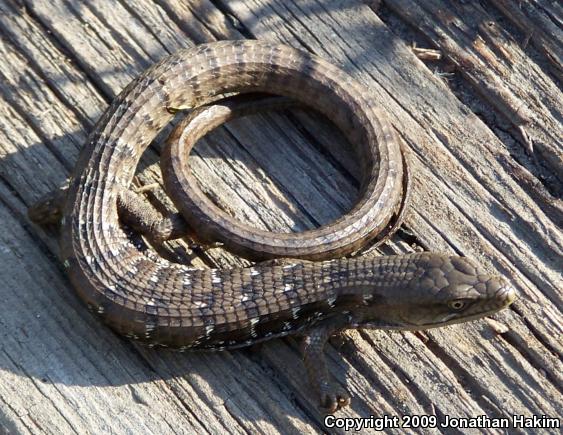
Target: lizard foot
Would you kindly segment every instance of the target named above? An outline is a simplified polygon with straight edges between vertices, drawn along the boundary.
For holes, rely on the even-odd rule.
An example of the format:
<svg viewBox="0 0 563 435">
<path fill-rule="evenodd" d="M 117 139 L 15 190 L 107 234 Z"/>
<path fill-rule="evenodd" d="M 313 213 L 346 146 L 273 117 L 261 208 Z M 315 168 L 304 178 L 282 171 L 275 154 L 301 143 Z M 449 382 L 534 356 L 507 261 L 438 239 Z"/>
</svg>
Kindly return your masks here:
<svg viewBox="0 0 563 435">
<path fill-rule="evenodd" d="M 327 412 L 332 414 L 338 410 L 347 406 L 350 404 L 350 397 L 346 390 L 339 386 L 335 386 L 330 384 L 325 384 L 320 387 L 320 406 L 326 410 Z"/>
<path fill-rule="evenodd" d="M 62 216 L 62 211 L 68 187 L 64 186 L 60 188 L 48 193 L 35 203 L 29 207 L 27 214 L 31 221 L 37 224 L 44 226 L 56 225 L 60 223 Z"/>
</svg>

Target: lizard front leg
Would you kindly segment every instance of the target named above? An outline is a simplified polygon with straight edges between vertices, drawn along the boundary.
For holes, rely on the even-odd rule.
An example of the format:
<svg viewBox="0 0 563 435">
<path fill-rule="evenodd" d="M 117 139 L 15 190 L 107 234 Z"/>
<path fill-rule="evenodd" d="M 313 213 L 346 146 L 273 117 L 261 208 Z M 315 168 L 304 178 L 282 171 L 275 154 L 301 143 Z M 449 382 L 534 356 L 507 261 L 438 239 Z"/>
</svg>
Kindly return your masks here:
<svg viewBox="0 0 563 435">
<path fill-rule="evenodd" d="M 329 413 L 333 413 L 339 409 L 346 406 L 350 403 L 350 399 L 349 395 L 345 390 L 331 381 L 326 364 L 324 350 L 326 343 L 331 336 L 345 329 L 348 319 L 342 316 L 326 319 L 305 332 L 302 345 L 302 350 L 304 363 L 309 379 L 310 384 L 319 397 L 321 406 L 326 409 Z"/>
</svg>

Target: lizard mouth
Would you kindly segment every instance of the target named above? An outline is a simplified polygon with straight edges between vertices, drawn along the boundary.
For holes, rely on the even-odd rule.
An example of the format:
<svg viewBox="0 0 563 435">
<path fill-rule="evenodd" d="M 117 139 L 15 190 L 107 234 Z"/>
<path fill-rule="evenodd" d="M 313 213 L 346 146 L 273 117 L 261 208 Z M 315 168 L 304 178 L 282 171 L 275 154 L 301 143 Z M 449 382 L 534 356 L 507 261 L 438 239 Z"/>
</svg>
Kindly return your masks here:
<svg viewBox="0 0 563 435">
<path fill-rule="evenodd" d="M 428 323 L 420 325 L 412 325 L 412 328 L 408 329 L 430 329 L 454 324 L 463 323 L 470 321 L 482 319 L 490 316 L 498 312 L 500 308 L 499 308 L 472 314 L 473 315 L 455 317 L 458 313 L 453 313 L 447 316 L 441 321 L 434 323 Z"/>
<path fill-rule="evenodd" d="M 420 324 L 405 322 L 406 323 L 380 321 L 380 322 L 374 321 L 364 324 L 360 324 L 354 327 L 369 329 L 394 330 L 413 331 L 431 329 L 454 324 L 468 322 L 468 321 L 477 320 L 487 317 L 499 311 L 499 309 L 493 309 L 491 310 L 474 314 L 469 316 L 453 317 L 458 313 L 454 313 L 448 316 L 443 320 L 427 323 Z"/>
<path fill-rule="evenodd" d="M 369 329 L 396 330 L 412 330 L 410 331 L 431 329 L 454 324 L 477 320 L 490 316 L 512 304 L 516 299 L 516 293 L 509 285 L 498 291 L 494 307 L 467 315 L 460 313 L 450 313 L 446 315 L 439 320 L 432 322 L 418 324 L 410 322 L 406 319 L 396 322 L 391 322 L 383 320 L 379 321 L 373 321 L 363 324 L 355 325 L 354 327 Z"/>
</svg>

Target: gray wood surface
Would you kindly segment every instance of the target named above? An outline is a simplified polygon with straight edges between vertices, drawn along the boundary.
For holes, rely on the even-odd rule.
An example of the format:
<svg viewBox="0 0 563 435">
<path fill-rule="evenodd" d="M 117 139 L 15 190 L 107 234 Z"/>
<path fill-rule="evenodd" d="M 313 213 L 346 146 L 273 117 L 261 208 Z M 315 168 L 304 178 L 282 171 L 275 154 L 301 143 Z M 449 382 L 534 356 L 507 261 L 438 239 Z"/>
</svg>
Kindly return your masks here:
<svg viewBox="0 0 563 435">
<path fill-rule="evenodd" d="M 331 373 L 352 392 L 352 406 L 337 414 L 342 417 L 420 414 L 457 417 L 535 415 L 563 418 L 561 317 L 562 283 L 562 180 L 561 7 L 551 1 L 494 1 L 474 2 L 391 0 L 384 1 L 287 0 L 211 1 L 91 0 L 87 2 L 24 0 L 0 1 L 0 401 L 0 433 L 313 433 L 325 431 L 323 417 L 309 393 L 295 340 L 276 340 L 259 348 L 234 352 L 185 354 L 142 348 L 114 334 L 85 309 L 69 284 L 58 261 L 55 235 L 33 225 L 26 216 L 26 207 L 67 178 L 85 138 L 107 105 L 134 76 L 156 61 L 180 48 L 218 39 L 260 38 L 309 50 L 336 63 L 365 84 L 388 113 L 410 151 L 415 189 L 404 231 L 371 256 L 424 249 L 464 254 L 512 279 L 521 296 L 513 306 L 490 320 L 420 332 L 351 331 L 341 351 L 330 345 L 327 352 Z M 193 168 L 200 183 L 216 202 L 236 216 L 264 229 L 298 231 L 324 224 L 346 212 L 357 195 L 357 165 L 345 142 L 332 125 L 310 112 L 293 111 L 238 119 L 207 136 L 194 151 Z M 194 265 L 225 267 L 249 263 L 217 248 L 204 254 L 186 252 L 184 243 L 169 244 L 167 255 L 190 259 Z M 161 144 L 157 141 L 144 158 L 136 180 L 140 185 L 159 181 L 158 156 Z M 413 52 L 413 46 L 436 49 L 442 60 L 422 62 Z M 169 202 L 159 190 L 148 196 L 158 207 L 170 208 Z M 521 32 L 528 22 L 543 28 L 537 35 Z M 539 433 L 531 429 L 517 429 L 509 433 Z M 452 432 L 446 429 L 427 429 L 427 433 Z M 420 432 L 394 428 L 389 433 Z"/>
</svg>

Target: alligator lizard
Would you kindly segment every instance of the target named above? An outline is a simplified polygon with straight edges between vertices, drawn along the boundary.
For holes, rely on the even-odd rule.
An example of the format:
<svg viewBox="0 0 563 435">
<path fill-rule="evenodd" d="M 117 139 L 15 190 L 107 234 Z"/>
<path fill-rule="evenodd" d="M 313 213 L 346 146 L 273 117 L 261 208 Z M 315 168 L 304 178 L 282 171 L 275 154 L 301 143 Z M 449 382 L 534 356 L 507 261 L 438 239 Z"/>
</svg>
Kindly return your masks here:
<svg viewBox="0 0 563 435">
<path fill-rule="evenodd" d="M 61 225 L 61 258 L 73 285 L 80 296 L 104 321 L 121 334 L 154 345 L 171 346 L 182 349 L 231 349 L 290 334 L 302 335 L 305 366 L 322 406 L 332 412 L 350 402 L 346 392 L 330 382 L 322 350 L 330 335 L 347 328 L 423 329 L 479 318 L 504 308 L 515 299 L 515 291 L 504 278 L 487 274 L 470 260 L 462 257 L 429 253 L 373 258 L 360 257 L 319 262 L 287 260 L 225 270 L 192 268 L 164 260 L 145 245 L 139 235 L 123 225 L 136 211 L 127 210 L 130 184 L 142 153 L 161 129 L 172 119 L 174 109 L 195 108 L 207 104 L 227 93 L 265 92 L 287 96 L 309 104 L 326 115 L 345 131 L 352 132 L 357 141 L 371 142 L 375 141 L 395 147 L 382 125 L 384 118 L 365 89 L 338 68 L 319 58 L 287 47 L 255 41 L 223 41 L 181 51 L 165 59 L 148 70 L 126 88 L 103 115 L 82 151 L 66 196 Z M 393 191 L 387 176 L 378 176 L 376 188 Z M 383 195 L 377 200 L 385 201 L 389 195 Z"/>
</svg>

